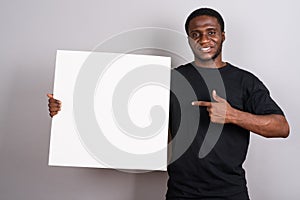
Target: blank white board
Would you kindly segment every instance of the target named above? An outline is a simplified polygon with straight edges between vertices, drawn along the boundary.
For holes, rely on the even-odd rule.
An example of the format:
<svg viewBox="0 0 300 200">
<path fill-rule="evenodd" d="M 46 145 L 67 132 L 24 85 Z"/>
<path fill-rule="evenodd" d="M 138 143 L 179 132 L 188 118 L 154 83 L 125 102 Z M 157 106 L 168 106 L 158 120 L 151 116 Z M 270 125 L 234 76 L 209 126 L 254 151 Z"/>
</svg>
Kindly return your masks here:
<svg viewBox="0 0 300 200">
<path fill-rule="evenodd" d="M 57 50 L 53 97 L 62 101 L 62 109 L 52 120 L 50 147 L 49 156 L 49 165 L 56 166 L 85 167 L 142 170 L 159 170 L 166 171 L 167 161 L 168 118 L 169 106 L 171 58 L 159 56 L 124 54 L 98 52 Z"/>
</svg>

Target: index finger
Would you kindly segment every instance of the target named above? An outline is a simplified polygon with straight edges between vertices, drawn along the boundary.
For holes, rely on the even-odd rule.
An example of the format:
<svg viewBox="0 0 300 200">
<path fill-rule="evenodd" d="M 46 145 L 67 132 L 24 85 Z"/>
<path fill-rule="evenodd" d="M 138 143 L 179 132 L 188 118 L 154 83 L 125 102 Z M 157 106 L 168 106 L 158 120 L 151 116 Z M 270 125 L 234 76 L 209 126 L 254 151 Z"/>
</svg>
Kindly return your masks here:
<svg viewBox="0 0 300 200">
<path fill-rule="evenodd" d="M 194 101 L 193 100 L 192 105 L 197 106 L 203 106 L 210 107 L 211 106 L 211 102 L 201 101 Z"/>
</svg>

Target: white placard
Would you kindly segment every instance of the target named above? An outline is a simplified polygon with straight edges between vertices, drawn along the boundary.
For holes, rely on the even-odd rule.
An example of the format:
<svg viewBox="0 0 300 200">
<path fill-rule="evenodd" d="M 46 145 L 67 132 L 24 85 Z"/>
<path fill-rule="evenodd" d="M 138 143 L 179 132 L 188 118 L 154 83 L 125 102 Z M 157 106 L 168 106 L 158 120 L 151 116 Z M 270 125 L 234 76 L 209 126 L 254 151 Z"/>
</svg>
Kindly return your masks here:
<svg viewBox="0 0 300 200">
<path fill-rule="evenodd" d="M 54 89 L 54 98 L 62 100 L 62 109 L 52 120 L 50 147 L 49 156 L 49 165 L 56 166 L 88 167 L 122 169 L 145 170 L 159 170 L 166 171 L 167 161 L 167 152 L 170 74 L 171 64 L 171 58 L 158 56 L 123 54 L 98 52 L 57 50 Z"/>
</svg>

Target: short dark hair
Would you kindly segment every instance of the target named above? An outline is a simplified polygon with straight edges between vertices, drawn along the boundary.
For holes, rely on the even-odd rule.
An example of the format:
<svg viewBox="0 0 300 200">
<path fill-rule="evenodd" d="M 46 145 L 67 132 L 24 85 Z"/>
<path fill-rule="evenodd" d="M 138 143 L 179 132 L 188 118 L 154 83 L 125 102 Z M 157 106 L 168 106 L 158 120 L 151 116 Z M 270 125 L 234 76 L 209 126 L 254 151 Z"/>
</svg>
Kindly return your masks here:
<svg viewBox="0 0 300 200">
<path fill-rule="evenodd" d="M 215 17 L 220 25 L 222 33 L 223 31 L 224 33 L 225 26 L 224 21 L 220 13 L 215 10 L 214 10 L 210 8 L 199 8 L 191 13 L 188 17 L 185 24 L 185 28 L 187 35 L 189 35 L 188 31 L 190 21 L 194 18 L 200 16 L 205 15 L 213 17 Z"/>
</svg>

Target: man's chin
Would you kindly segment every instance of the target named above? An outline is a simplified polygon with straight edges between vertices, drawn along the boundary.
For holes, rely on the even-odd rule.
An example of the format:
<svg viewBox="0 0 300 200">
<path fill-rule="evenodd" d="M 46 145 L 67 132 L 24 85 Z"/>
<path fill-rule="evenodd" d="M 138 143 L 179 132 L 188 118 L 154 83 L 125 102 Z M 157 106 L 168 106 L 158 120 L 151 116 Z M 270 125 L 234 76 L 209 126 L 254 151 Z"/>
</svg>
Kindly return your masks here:
<svg viewBox="0 0 300 200">
<path fill-rule="evenodd" d="M 198 60 L 201 62 L 209 62 L 214 61 L 213 56 L 208 56 L 210 57 L 198 57 Z"/>
<path fill-rule="evenodd" d="M 197 59 L 201 62 L 211 62 L 215 60 L 220 54 L 220 52 L 218 53 L 213 54 L 199 55 L 198 53 Z"/>
</svg>

